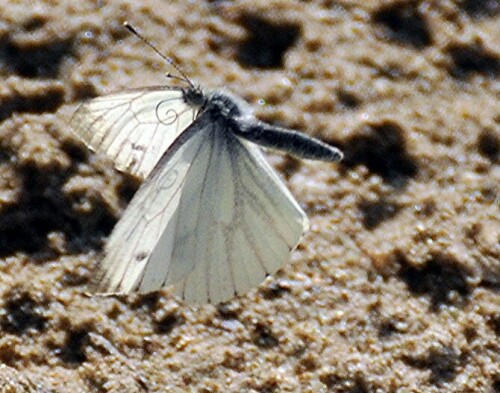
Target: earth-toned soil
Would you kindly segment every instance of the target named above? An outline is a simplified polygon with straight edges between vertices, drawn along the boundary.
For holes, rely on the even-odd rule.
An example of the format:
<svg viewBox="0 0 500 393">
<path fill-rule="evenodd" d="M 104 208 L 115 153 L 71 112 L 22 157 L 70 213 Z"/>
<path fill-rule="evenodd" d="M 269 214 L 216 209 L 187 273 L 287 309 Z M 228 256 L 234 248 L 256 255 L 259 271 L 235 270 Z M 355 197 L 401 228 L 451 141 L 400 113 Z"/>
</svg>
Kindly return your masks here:
<svg viewBox="0 0 500 393">
<path fill-rule="evenodd" d="M 331 392 L 354 393 L 389 392 L 500 392 L 500 165 L 500 4 L 498 0 L 378 1 L 120 1 L 0 1 L 0 392 Z M 104 243 L 140 182 L 114 170 L 110 160 L 94 155 L 72 135 L 66 122 L 79 101 L 126 88 L 172 83 L 163 74 L 176 72 L 122 26 L 127 19 L 192 78 L 206 88 L 226 88 L 247 99 L 260 119 L 302 131 L 342 148 L 346 157 L 341 164 L 302 161 L 269 151 L 268 158 L 308 214 L 312 226 L 284 269 L 247 294 L 222 305 L 186 306 L 167 291 L 124 297 L 91 297 L 84 295 Z"/>
</svg>

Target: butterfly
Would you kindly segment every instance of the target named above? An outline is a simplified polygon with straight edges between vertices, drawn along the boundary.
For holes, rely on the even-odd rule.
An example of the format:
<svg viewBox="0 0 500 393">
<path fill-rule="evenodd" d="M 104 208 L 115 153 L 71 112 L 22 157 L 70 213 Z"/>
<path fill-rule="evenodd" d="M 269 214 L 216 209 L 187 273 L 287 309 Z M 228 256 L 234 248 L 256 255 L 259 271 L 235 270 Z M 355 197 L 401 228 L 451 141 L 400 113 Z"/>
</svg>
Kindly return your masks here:
<svg viewBox="0 0 500 393">
<path fill-rule="evenodd" d="M 94 279 L 93 291 L 108 293 L 150 292 L 172 285 L 175 293 L 188 303 L 219 303 L 246 292 L 277 271 L 289 258 L 309 224 L 306 215 L 279 177 L 267 162 L 258 146 L 280 150 L 300 158 L 335 162 L 343 158 L 340 150 L 321 141 L 296 131 L 268 124 L 255 118 L 249 105 L 236 95 L 222 91 L 205 91 L 195 85 L 180 71 L 186 86 L 159 86 L 134 89 L 95 98 L 81 104 L 70 120 L 71 129 L 90 148 L 111 158 L 117 169 L 131 174 L 144 180 L 108 239 Z M 144 40 L 129 24 L 125 26 Z"/>
</svg>

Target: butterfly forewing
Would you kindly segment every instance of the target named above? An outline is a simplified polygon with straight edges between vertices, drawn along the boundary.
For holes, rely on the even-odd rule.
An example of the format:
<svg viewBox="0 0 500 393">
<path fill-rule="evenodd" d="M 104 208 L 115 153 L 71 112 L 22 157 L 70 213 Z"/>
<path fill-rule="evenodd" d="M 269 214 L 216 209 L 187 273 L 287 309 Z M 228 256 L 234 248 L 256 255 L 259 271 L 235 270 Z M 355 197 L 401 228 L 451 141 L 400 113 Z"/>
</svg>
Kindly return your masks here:
<svg viewBox="0 0 500 393">
<path fill-rule="evenodd" d="M 185 103 L 182 90 L 178 88 L 162 87 L 152 87 L 152 88 L 132 90 L 108 95 L 91 100 L 81 105 L 70 120 L 70 124 L 74 132 L 94 151 L 105 154 L 113 160 L 116 168 L 142 178 L 146 178 L 154 167 L 162 155 L 178 136 L 184 130 L 193 122 L 197 115 L 196 110 Z"/>
<path fill-rule="evenodd" d="M 137 192 L 114 229 L 106 245 L 103 258 L 99 265 L 97 274 L 94 280 L 94 291 L 101 292 L 127 293 L 137 289 L 139 282 L 143 282 L 142 278 L 149 269 L 154 268 L 152 282 L 147 282 L 149 290 L 158 289 L 163 282 L 163 278 L 169 267 L 169 260 L 167 256 L 160 265 L 150 266 L 150 256 L 163 233 L 174 233 L 175 227 L 179 219 L 179 213 L 178 208 L 186 179 L 189 175 L 192 166 L 197 163 L 199 150 L 204 144 L 205 136 L 202 129 L 191 126 L 181 136 L 169 149 L 162 158 L 149 177 Z M 175 246 L 173 237 L 170 243 L 162 245 L 170 254 Z M 202 115 L 198 120 L 202 123 L 204 119 Z"/>
</svg>

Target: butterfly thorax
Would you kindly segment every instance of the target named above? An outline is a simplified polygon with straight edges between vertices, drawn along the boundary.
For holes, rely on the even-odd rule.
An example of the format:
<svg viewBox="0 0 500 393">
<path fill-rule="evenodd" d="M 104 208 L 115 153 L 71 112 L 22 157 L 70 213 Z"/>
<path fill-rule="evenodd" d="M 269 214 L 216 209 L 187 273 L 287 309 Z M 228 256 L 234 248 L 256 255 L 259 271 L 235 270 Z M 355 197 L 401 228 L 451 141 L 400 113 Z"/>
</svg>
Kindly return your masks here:
<svg viewBox="0 0 500 393">
<path fill-rule="evenodd" d="M 229 126 L 232 122 L 236 123 L 244 117 L 252 116 L 251 111 L 245 102 L 229 93 L 217 91 L 213 91 L 206 95 L 207 99 L 204 110 L 210 114 L 214 120 L 222 120 Z"/>
</svg>

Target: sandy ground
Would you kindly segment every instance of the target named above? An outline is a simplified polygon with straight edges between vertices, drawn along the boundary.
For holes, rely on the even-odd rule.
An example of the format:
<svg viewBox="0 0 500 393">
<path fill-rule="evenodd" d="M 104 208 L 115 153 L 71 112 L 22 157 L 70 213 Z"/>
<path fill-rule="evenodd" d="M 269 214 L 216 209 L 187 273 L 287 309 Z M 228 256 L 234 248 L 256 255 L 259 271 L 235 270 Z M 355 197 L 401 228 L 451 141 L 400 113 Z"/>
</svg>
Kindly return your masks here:
<svg viewBox="0 0 500 393">
<path fill-rule="evenodd" d="M 497 0 L 425 1 L 143 1 L 16 1 L 0 0 L 0 392 L 331 392 L 354 393 L 389 392 L 500 392 L 500 223 L 499 219 L 500 149 L 500 5 Z M 110 161 L 92 154 L 69 133 L 66 118 L 78 101 L 128 87 L 165 84 L 164 72 L 173 72 L 161 59 L 122 27 L 123 20 L 130 21 L 204 87 L 225 87 L 248 99 L 261 119 L 301 130 L 342 148 L 347 158 L 340 165 L 300 161 L 274 153 L 267 155 L 310 217 L 312 228 L 281 272 L 246 295 L 220 306 L 186 307 L 168 292 L 122 298 L 90 298 L 83 295 L 107 236 L 139 184 L 114 170 Z"/>
</svg>

